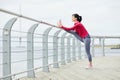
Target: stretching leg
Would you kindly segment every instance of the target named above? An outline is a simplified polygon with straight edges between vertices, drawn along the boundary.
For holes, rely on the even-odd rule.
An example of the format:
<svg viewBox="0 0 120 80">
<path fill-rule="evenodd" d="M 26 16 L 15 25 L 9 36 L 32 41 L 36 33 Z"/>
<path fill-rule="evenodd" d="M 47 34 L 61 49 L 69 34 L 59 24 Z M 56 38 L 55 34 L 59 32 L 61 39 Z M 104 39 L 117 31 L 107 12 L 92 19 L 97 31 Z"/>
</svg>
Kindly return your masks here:
<svg viewBox="0 0 120 80">
<path fill-rule="evenodd" d="M 82 38 L 75 32 L 71 30 L 72 31 L 67 31 L 67 32 L 72 34 L 73 35 L 79 40 L 82 42 L 84 42 Z"/>
<path fill-rule="evenodd" d="M 90 47 L 91 39 L 89 38 L 85 38 L 84 40 L 85 46 L 85 50 L 87 54 L 89 62 L 92 62 L 92 57 L 90 53 Z"/>
<path fill-rule="evenodd" d="M 67 31 L 67 32 L 72 34 L 79 40 L 85 44 L 85 50 L 87 54 L 90 65 L 89 63 L 89 67 L 92 67 L 92 57 L 90 53 L 90 48 L 91 38 L 89 37 L 84 38 L 86 39 L 82 39 L 76 32 L 72 31 Z"/>
</svg>

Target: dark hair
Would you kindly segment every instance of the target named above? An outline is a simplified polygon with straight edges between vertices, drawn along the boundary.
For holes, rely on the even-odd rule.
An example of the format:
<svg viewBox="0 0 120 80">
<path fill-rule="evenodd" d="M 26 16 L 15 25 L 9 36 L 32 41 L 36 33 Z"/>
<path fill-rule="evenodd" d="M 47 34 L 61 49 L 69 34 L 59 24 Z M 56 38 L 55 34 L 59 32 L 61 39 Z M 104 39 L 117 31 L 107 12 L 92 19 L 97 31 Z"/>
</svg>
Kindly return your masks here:
<svg viewBox="0 0 120 80">
<path fill-rule="evenodd" d="M 82 16 L 80 16 L 77 14 L 72 14 L 72 16 L 73 16 L 78 19 L 76 20 L 80 22 L 82 21 Z"/>
</svg>

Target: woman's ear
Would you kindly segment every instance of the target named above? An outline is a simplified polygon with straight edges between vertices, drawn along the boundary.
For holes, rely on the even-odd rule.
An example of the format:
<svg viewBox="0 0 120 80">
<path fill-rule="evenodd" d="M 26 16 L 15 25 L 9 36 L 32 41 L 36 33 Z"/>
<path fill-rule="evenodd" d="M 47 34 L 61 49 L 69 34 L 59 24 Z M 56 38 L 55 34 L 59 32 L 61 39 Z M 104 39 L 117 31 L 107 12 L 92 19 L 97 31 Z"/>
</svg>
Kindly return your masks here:
<svg viewBox="0 0 120 80">
<path fill-rule="evenodd" d="M 74 19 L 77 20 L 77 18 Z"/>
</svg>

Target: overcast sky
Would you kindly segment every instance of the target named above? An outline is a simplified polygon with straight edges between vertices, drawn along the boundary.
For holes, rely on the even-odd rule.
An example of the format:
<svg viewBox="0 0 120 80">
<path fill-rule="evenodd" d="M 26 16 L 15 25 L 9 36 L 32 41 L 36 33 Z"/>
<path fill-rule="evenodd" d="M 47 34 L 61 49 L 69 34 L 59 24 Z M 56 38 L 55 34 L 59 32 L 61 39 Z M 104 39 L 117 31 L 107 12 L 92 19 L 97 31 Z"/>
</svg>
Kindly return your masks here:
<svg viewBox="0 0 120 80">
<path fill-rule="evenodd" d="M 24 15 L 35 18 L 36 19 L 46 21 L 48 22 L 56 25 L 57 21 L 60 19 L 62 19 L 62 21 L 65 26 L 70 27 L 74 24 L 73 23 L 71 20 L 71 16 L 73 13 L 77 13 L 84 17 L 82 22 L 85 26 L 88 31 L 91 35 L 120 35 L 120 0 L 0 0 L 0 8 L 14 12 L 19 13 L 20 13 L 20 8 L 21 6 L 21 11 L 22 15 Z M 0 23 L 2 24 L 5 18 L 5 22 L 6 21 L 10 18 L 4 17 L 5 15 L 1 13 L 0 14 Z M 22 26 L 24 26 L 24 23 L 26 22 L 22 22 Z M 23 30 L 26 27 L 22 27 Z M 18 26 L 17 28 L 19 29 Z"/>
</svg>

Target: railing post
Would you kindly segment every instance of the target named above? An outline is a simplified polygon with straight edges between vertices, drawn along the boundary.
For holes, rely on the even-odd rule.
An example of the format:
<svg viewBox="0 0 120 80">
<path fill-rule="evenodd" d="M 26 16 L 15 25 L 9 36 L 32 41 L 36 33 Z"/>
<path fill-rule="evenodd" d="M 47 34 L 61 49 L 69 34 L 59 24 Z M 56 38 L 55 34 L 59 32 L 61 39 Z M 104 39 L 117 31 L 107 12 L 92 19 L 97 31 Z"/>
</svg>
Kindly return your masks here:
<svg viewBox="0 0 120 80">
<path fill-rule="evenodd" d="M 9 20 L 4 27 L 3 32 L 3 76 L 10 75 L 11 73 L 11 30 L 13 25 L 17 19 L 18 18 L 13 18 Z M 9 77 L 7 78 L 3 79 L 5 80 L 10 80 L 13 78 Z"/>
<path fill-rule="evenodd" d="M 50 28 L 46 29 L 43 34 L 43 67 L 44 65 L 43 70 L 45 72 L 49 72 L 48 61 L 48 35 L 50 31 L 52 28 L 51 26 Z"/>
<path fill-rule="evenodd" d="M 70 39 L 71 35 L 67 37 L 67 62 L 70 63 L 71 61 L 71 52 L 70 41 L 71 37 Z"/>
<path fill-rule="evenodd" d="M 62 30 L 58 30 L 54 35 L 53 40 L 53 50 L 54 48 L 53 54 L 54 52 L 53 60 L 54 64 L 53 65 L 54 68 L 59 68 L 59 63 L 55 63 L 58 62 L 58 35 L 61 31 Z"/>
<path fill-rule="evenodd" d="M 61 65 L 65 65 L 65 46 L 64 48 L 65 43 L 64 39 L 67 33 L 66 31 L 65 34 L 64 32 L 61 38 Z"/>
<path fill-rule="evenodd" d="M 94 38 L 92 38 L 92 56 L 95 57 L 94 50 Z"/>
<path fill-rule="evenodd" d="M 75 39 L 76 38 L 72 37 L 72 60 L 75 61 L 76 61 L 76 48 L 75 43 Z"/>
<path fill-rule="evenodd" d="M 76 60 L 78 60 L 78 45 L 76 37 L 75 39 L 75 43 L 76 53 L 75 58 L 76 56 Z"/>
<path fill-rule="evenodd" d="M 105 42 L 105 38 L 103 38 L 102 41 L 102 52 L 104 57 L 105 55 L 105 48 L 104 50 L 105 45 L 104 40 Z"/>
<path fill-rule="evenodd" d="M 99 44 L 101 47 L 101 38 L 99 38 Z"/>
<path fill-rule="evenodd" d="M 77 40 L 78 48 L 78 58 L 79 60 L 82 59 L 81 50 L 81 44 L 80 40 Z"/>
<path fill-rule="evenodd" d="M 38 26 L 38 24 L 34 24 L 28 31 L 27 36 L 27 69 L 29 70 L 34 68 L 34 32 L 35 30 Z M 27 72 L 27 76 L 31 78 L 34 78 L 35 76 L 34 69 L 33 71 L 29 71 Z"/>
</svg>

